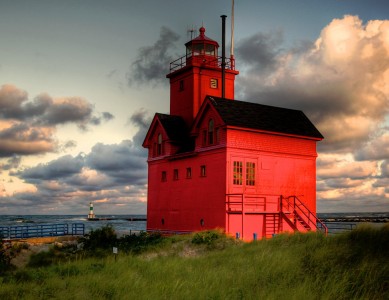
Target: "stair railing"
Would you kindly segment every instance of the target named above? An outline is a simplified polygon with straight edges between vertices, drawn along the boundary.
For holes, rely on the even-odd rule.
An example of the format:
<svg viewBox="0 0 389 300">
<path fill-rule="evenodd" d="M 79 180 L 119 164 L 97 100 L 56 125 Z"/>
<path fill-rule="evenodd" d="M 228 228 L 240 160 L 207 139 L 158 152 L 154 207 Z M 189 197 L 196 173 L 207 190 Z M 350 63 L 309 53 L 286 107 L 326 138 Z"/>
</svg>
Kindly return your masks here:
<svg viewBox="0 0 389 300">
<path fill-rule="evenodd" d="M 314 228 L 322 232 L 327 235 L 328 229 L 326 225 L 312 213 L 306 205 L 296 196 L 290 196 L 288 197 L 280 196 L 280 208 L 281 212 L 288 211 L 293 213 L 295 217 L 298 216 L 304 220 L 310 228 Z"/>
</svg>

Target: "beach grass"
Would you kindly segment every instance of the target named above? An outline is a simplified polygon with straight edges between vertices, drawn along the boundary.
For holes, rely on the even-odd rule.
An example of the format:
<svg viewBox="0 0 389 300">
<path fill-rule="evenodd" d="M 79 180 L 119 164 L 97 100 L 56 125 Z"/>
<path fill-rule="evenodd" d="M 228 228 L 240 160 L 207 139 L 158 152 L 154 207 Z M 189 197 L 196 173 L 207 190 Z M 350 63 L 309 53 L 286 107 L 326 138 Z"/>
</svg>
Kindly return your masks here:
<svg viewBox="0 0 389 300">
<path fill-rule="evenodd" d="M 113 254 L 97 257 L 79 256 L 57 261 L 50 265 L 43 267 L 31 266 L 0 277 L 0 299 L 389 299 L 389 224 L 378 228 L 362 226 L 350 232 L 328 237 L 318 233 L 279 235 L 271 239 L 245 243 L 227 237 L 216 231 L 199 233 L 186 236 L 175 236 L 163 238 L 135 254 L 131 252 L 123 253 L 119 246 L 119 255 L 115 258 Z"/>
</svg>

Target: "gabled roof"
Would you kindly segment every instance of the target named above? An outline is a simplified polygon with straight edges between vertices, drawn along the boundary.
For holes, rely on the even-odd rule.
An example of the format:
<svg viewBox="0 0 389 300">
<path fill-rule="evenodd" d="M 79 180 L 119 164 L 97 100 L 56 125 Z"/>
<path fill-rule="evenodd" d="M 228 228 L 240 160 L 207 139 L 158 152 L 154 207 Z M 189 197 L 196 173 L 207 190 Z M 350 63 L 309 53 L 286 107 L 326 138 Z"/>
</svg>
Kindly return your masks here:
<svg viewBox="0 0 389 300">
<path fill-rule="evenodd" d="M 309 137 L 323 139 L 322 135 L 305 115 L 302 111 L 265 105 L 254 103 L 235 100 L 231 100 L 208 96 L 209 101 L 226 124 L 226 125 L 281 133 Z"/>
<path fill-rule="evenodd" d="M 178 116 L 156 113 L 156 117 L 158 118 L 166 132 L 167 135 L 170 140 L 179 142 L 186 139 L 188 135 L 188 130 L 186 125 L 185 122 L 182 117 Z"/>
<path fill-rule="evenodd" d="M 156 113 L 150 126 L 143 143 L 143 147 L 148 147 L 150 144 L 150 140 L 155 131 L 156 126 L 161 126 L 168 139 L 170 143 L 175 144 L 179 146 L 179 153 L 193 150 L 194 146 L 194 141 L 190 138 L 187 126 L 185 122 L 182 117 L 178 116 Z"/>
</svg>

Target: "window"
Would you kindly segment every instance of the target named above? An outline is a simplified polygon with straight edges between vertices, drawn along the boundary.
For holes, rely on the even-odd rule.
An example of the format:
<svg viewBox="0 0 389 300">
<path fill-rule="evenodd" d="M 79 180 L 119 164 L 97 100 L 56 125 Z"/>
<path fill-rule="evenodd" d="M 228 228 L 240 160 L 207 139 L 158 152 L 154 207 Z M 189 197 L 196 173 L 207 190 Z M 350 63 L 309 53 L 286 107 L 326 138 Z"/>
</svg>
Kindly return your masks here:
<svg viewBox="0 0 389 300">
<path fill-rule="evenodd" d="M 152 144 L 154 145 L 153 148 L 153 157 L 157 156 L 157 143 Z"/>
<path fill-rule="evenodd" d="M 162 171 L 161 177 L 161 181 L 164 182 L 168 181 L 167 180 L 167 175 L 166 171 Z"/>
<path fill-rule="evenodd" d="M 162 135 L 161 132 L 158 136 L 158 142 L 157 151 L 157 155 L 162 155 L 163 151 L 163 146 Z"/>
<path fill-rule="evenodd" d="M 202 135 L 202 145 L 205 146 L 206 146 L 207 142 L 207 131 L 205 130 L 203 130 Z"/>
<path fill-rule="evenodd" d="M 216 138 L 215 136 L 216 140 L 216 144 L 219 144 L 220 142 L 220 128 L 218 128 L 220 127 L 216 128 L 215 132 Z"/>
<path fill-rule="evenodd" d="M 210 119 L 208 125 L 208 142 L 211 146 L 214 142 L 214 123 L 213 119 Z"/>
<path fill-rule="evenodd" d="M 243 169 L 243 163 L 239 161 L 234 161 L 233 164 L 233 184 L 236 185 L 242 185 Z"/>
<path fill-rule="evenodd" d="M 184 80 L 180 80 L 179 83 L 179 91 L 183 91 L 184 89 Z"/>
<path fill-rule="evenodd" d="M 201 165 L 200 168 L 200 175 L 201 177 L 205 177 L 206 175 L 206 166 L 205 165 Z"/>
<path fill-rule="evenodd" d="M 246 185 L 253 186 L 255 185 L 255 163 L 251 162 L 247 162 L 246 165 Z"/>
<path fill-rule="evenodd" d="M 179 178 L 179 176 L 178 169 L 174 169 L 173 174 L 173 178 L 174 180 L 178 180 Z"/>
<path fill-rule="evenodd" d="M 186 170 L 186 178 L 190 179 L 192 176 L 192 172 L 190 167 L 189 166 Z"/>
</svg>

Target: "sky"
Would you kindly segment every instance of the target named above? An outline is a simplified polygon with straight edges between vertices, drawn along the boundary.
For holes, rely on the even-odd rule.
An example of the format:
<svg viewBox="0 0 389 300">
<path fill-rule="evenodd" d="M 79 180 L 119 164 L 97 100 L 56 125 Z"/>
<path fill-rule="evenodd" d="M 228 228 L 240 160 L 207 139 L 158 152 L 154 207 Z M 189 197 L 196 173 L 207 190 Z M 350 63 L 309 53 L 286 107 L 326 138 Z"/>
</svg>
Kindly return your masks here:
<svg viewBox="0 0 389 300">
<path fill-rule="evenodd" d="M 221 41 L 221 15 L 227 15 L 227 26 L 230 26 L 231 0 L 144 0 L 140 1 L 124 0 L 0 0 L 0 214 L 88 214 L 89 202 L 94 202 L 96 214 L 146 214 L 147 196 L 147 153 L 141 146 L 154 112 L 169 113 L 169 83 L 165 76 L 169 71 L 169 62 L 185 54 L 184 44 L 190 39 L 190 29 L 204 26 L 208 37 Z M 317 194 L 318 212 L 389 212 L 389 2 L 385 0 L 293 0 L 252 1 L 235 0 L 235 49 L 236 67 L 240 72 L 235 84 L 235 99 L 301 110 L 309 117 L 325 138 L 318 146 L 317 171 Z"/>
</svg>

